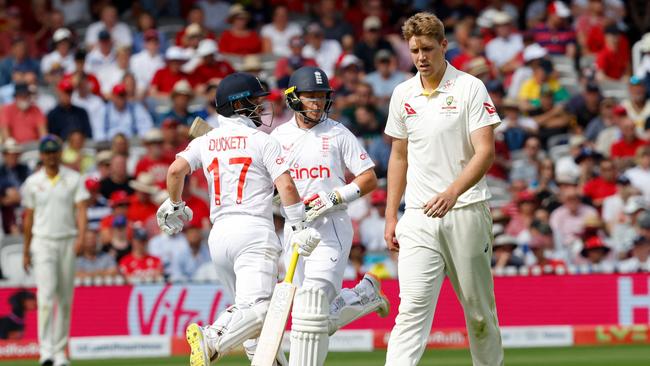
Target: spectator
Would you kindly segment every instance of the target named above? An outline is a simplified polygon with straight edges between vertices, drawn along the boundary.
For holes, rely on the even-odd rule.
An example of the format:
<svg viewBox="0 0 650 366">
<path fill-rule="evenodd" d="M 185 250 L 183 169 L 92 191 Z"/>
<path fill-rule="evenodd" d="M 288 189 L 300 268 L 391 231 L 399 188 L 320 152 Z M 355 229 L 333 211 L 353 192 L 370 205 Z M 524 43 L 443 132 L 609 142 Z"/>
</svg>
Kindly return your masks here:
<svg viewBox="0 0 650 366">
<path fill-rule="evenodd" d="M 116 61 L 116 54 L 111 35 L 108 31 L 104 30 L 99 32 L 97 46 L 92 49 L 87 55 L 85 60 L 84 71 L 90 74 L 97 75 L 101 77 L 101 73 L 106 66 L 113 65 Z"/>
<path fill-rule="evenodd" d="M 72 73 L 63 75 L 65 79 L 69 79 L 77 88 L 82 79 L 89 84 L 89 89 L 93 94 L 100 95 L 100 85 L 97 77 L 93 74 L 85 72 L 84 68 L 85 68 L 87 54 L 85 50 L 81 49 L 77 49 L 74 54 L 75 67 L 75 71 Z"/>
<path fill-rule="evenodd" d="M 114 154 L 109 150 L 98 150 L 96 157 L 96 172 L 91 177 L 101 180 L 109 176 L 110 172 L 110 162 Z"/>
<path fill-rule="evenodd" d="M 593 81 L 588 81 L 582 93 L 574 96 L 568 101 L 565 107 L 566 111 L 576 117 L 576 123 L 583 129 L 587 127 L 588 123 L 599 115 L 600 109 L 600 104 L 602 97 L 598 85 Z"/>
<path fill-rule="evenodd" d="M 174 159 L 177 153 L 183 150 L 185 147 L 182 143 L 182 139 L 178 132 L 179 123 L 172 119 L 165 119 L 161 125 L 161 129 L 163 140 L 162 146 L 163 154 L 169 158 Z"/>
<path fill-rule="evenodd" d="M 385 243 L 382 232 L 376 228 L 385 226 L 385 215 L 387 194 L 385 189 L 380 188 L 373 191 L 370 196 L 370 202 L 372 206 L 370 211 L 370 215 L 362 220 L 359 226 L 360 239 L 363 246 L 372 252 L 379 252 L 385 250 Z"/>
<path fill-rule="evenodd" d="M 596 164 L 602 160 L 602 155 L 601 155 L 590 147 L 585 147 L 576 158 L 575 162 L 578 166 L 579 182 L 579 186 L 582 187 L 589 181 L 593 178 L 595 178 L 595 170 Z"/>
<path fill-rule="evenodd" d="M 569 93 L 558 81 L 553 74 L 553 65 L 550 61 L 543 59 L 533 67 L 533 77 L 524 82 L 519 92 L 519 98 L 522 103 L 522 110 L 529 111 L 541 108 L 542 89 L 551 94 L 553 103 L 558 103 L 566 101 L 569 97 Z"/>
<path fill-rule="evenodd" d="M 190 222 L 185 226 L 183 234 L 187 244 L 178 255 L 172 258 L 170 274 L 170 280 L 176 282 L 189 281 L 193 279 L 196 272 L 202 265 L 211 263 L 210 253 L 208 246 L 204 243 L 201 228 L 201 226 L 194 222 Z"/>
<path fill-rule="evenodd" d="M 616 169 L 614 163 L 610 160 L 602 160 L 599 165 L 599 176 L 595 177 L 588 181 L 586 183 L 583 187 L 583 195 L 591 200 L 591 202 L 596 208 L 601 208 L 605 199 L 616 194 L 617 188 Z"/>
<path fill-rule="evenodd" d="M 120 273 L 131 283 L 136 283 L 140 281 L 151 280 L 158 280 L 162 279 L 163 271 L 163 266 L 160 258 L 153 256 L 148 253 L 147 246 L 148 234 L 143 228 L 138 228 L 133 231 L 132 251 L 123 257 L 119 262 Z"/>
<path fill-rule="evenodd" d="M 154 184 L 162 188 L 166 188 L 166 182 L 167 170 L 173 161 L 173 156 L 164 154 L 163 147 L 163 134 L 160 129 L 154 128 L 146 133 L 142 139 L 146 149 L 146 153 L 138 162 L 135 169 L 135 177 L 147 172 L 152 177 Z"/>
<path fill-rule="evenodd" d="M 540 161 L 542 157 L 541 146 L 540 140 L 536 136 L 532 136 L 527 138 L 523 148 L 524 154 L 521 159 L 514 160 L 512 163 L 512 168 L 510 174 L 510 180 L 522 180 L 526 181 L 528 185 L 537 180 Z"/>
<path fill-rule="evenodd" d="M 302 56 L 307 59 L 313 59 L 322 70 L 327 74 L 328 78 L 332 78 L 334 75 L 336 63 L 342 52 L 341 44 L 338 41 L 324 38 L 323 30 L 318 23 L 312 23 L 306 27 L 306 44 L 302 51 Z"/>
<path fill-rule="evenodd" d="M 127 83 L 125 79 L 128 78 L 131 53 L 130 48 L 122 47 L 115 52 L 115 62 L 101 67 L 98 76 L 100 82 L 102 95 L 104 95 L 105 99 L 110 99 L 112 89 L 118 84 L 122 83 L 126 86 Z M 136 86 L 132 84 L 132 89 L 129 96 L 135 98 L 136 90 L 135 91 Z"/>
<path fill-rule="evenodd" d="M 625 109 L 627 115 L 634 123 L 638 133 L 646 134 L 647 126 L 647 122 L 650 117 L 650 98 L 647 97 L 647 90 L 644 81 L 634 76 L 629 79 L 629 85 L 628 89 L 629 99 L 626 99 L 621 102 L 621 106 Z"/>
<path fill-rule="evenodd" d="M 380 50 L 388 50 L 392 55 L 393 51 L 391 44 L 381 36 L 382 23 L 379 17 L 373 15 L 365 18 L 363 22 L 363 32 L 361 38 L 355 45 L 354 54 L 363 62 L 365 73 L 372 73 L 375 69 L 375 57 Z"/>
<path fill-rule="evenodd" d="M 625 172 L 625 175 L 629 178 L 632 185 L 642 193 L 647 202 L 650 202 L 650 146 L 646 145 L 645 146 L 638 148 L 635 156 L 636 158 L 636 165 Z"/>
<path fill-rule="evenodd" d="M 305 45 L 301 36 L 294 36 L 289 41 L 289 56 L 280 58 L 276 63 L 274 74 L 279 88 L 284 88 L 288 87 L 288 82 L 291 74 L 296 70 L 304 66 L 317 66 L 316 61 L 311 58 L 307 58 L 303 57 L 303 49 Z"/>
<path fill-rule="evenodd" d="M 625 77 L 630 75 L 630 56 L 629 44 L 616 25 L 610 25 L 605 29 L 604 46 L 601 50 L 597 52 L 595 65 L 597 70 L 596 77 L 599 81 L 605 81 L 610 80 L 615 81 L 619 81 Z"/>
<path fill-rule="evenodd" d="M 646 210 L 638 217 L 637 227 L 639 234 L 643 236 L 647 239 L 650 239 L 650 211 Z"/>
<path fill-rule="evenodd" d="M 35 57 L 37 56 L 37 45 L 31 32 L 27 31 L 23 19 L 19 6 L 11 6 L 6 9 L 7 18 L 3 19 L 3 30 L 0 34 L 0 56 L 6 56 L 11 47 L 13 40 L 20 38 L 24 39 L 24 41 L 28 43 L 28 48 L 30 51 L 30 56 Z"/>
<path fill-rule="evenodd" d="M 547 18 L 545 23 L 540 24 L 533 28 L 534 41 L 545 48 L 552 55 L 564 55 L 571 58 L 575 57 L 576 53 L 576 34 L 570 23 L 571 11 L 562 1 L 551 1 L 547 8 Z"/>
<path fill-rule="evenodd" d="M 275 128 L 289 121 L 293 117 L 293 113 L 287 107 L 286 102 L 285 102 L 281 91 L 277 89 L 273 89 L 267 98 L 268 103 L 271 105 L 270 114 L 265 114 L 261 116 L 262 121 L 262 125 L 257 128 L 269 134 L 274 128 Z"/>
<path fill-rule="evenodd" d="M 129 182 L 129 186 L 136 192 L 129 199 L 130 203 L 127 212 L 127 219 L 131 222 L 135 223 L 140 222 L 144 225 L 151 219 L 155 217 L 158 206 L 154 201 L 154 197 L 160 193 L 160 189 L 156 186 L 154 178 L 152 174 L 143 171 L 136 179 Z"/>
<path fill-rule="evenodd" d="M 344 37 L 353 35 L 353 29 L 350 24 L 345 18 L 341 16 L 341 12 L 337 8 L 337 0 L 321 0 L 317 12 L 315 21 L 318 21 L 323 30 L 324 38 L 338 41 L 341 43 Z"/>
<path fill-rule="evenodd" d="M 613 98 L 603 98 L 599 104 L 599 110 L 586 126 L 584 134 L 587 139 L 591 142 L 596 142 L 600 133 L 615 124 L 613 110 L 616 103 Z M 599 150 L 596 145 L 596 149 L 602 154 L 603 152 Z"/>
<path fill-rule="evenodd" d="M 488 42 L 485 47 L 486 57 L 499 69 L 501 73 L 508 74 L 514 72 L 516 68 L 520 66 L 518 58 L 519 54 L 524 48 L 523 40 L 522 36 L 514 31 L 512 25 L 512 18 L 508 13 L 497 11 L 492 17 L 496 37 Z"/>
<path fill-rule="evenodd" d="M 526 140 L 528 136 L 536 134 L 538 126 L 532 118 L 521 115 L 518 102 L 515 99 L 505 98 L 502 103 L 501 109 L 503 117 L 502 122 L 495 130 L 496 133 L 502 133 L 503 135 L 504 141 L 509 151 L 517 151 L 523 148 Z"/>
<path fill-rule="evenodd" d="M 219 51 L 225 54 L 244 55 L 261 53 L 263 51 L 262 44 L 262 40 L 256 32 L 248 28 L 248 23 L 250 20 L 250 13 L 240 4 L 233 4 L 229 10 L 227 20 L 231 27 L 223 32 L 219 40 Z"/>
<path fill-rule="evenodd" d="M 532 264 L 542 268 L 550 266 L 554 269 L 561 267 L 565 267 L 564 261 L 558 259 L 550 258 L 547 254 L 548 252 L 553 250 L 554 246 L 553 241 L 553 235 L 552 230 L 549 225 L 540 221 L 534 221 L 531 227 L 531 237 L 528 243 L 528 247 L 533 255 Z"/>
<path fill-rule="evenodd" d="M 639 138 L 636 131 L 635 122 L 628 117 L 624 117 L 620 123 L 620 139 L 611 146 L 611 157 L 616 161 L 619 168 L 624 168 L 633 165 L 631 160 L 636 156 L 637 150 L 641 147 L 648 145 L 647 141 Z"/>
<path fill-rule="evenodd" d="M 620 105 L 615 105 L 612 109 L 612 115 L 611 119 L 612 125 L 607 127 L 602 131 L 601 131 L 596 139 L 595 146 L 598 151 L 609 158 L 611 158 L 611 147 L 620 139 L 621 131 L 620 127 L 627 115 L 625 109 Z"/>
<path fill-rule="evenodd" d="M 363 64 L 354 54 L 344 54 L 337 66 L 337 74 L 334 79 L 330 79 L 330 84 L 335 91 L 336 97 L 334 101 L 336 110 L 341 110 L 352 106 L 356 102 L 355 99 L 354 92 L 361 81 L 363 77 Z"/>
<path fill-rule="evenodd" d="M 539 126 L 538 135 L 544 147 L 549 148 L 553 146 L 548 146 L 549 139 L 554 136 L 568 133 L 573 119 L 565 112 L 563 107 L 554 100 L 558 94 L 553 92 L 552 88 L 545 84 L 540 90 L 540 100 L 539 98 L 540 107 L 528 112 Z"/>
<path fill-rule="evenodd" d="M 631 257 L 624 260 L 619 263 L 618 268 L 619 272 L 624 273 L 650 272 L 650 239 L 643 236 L 638 236 L 634 241 L 634 245 L 631 251 Z"/>
<path fill-rule="evenodd" d="M 622 210 L 621 214 L 611 226 L 611 240 L 616 257 L 620 259 L 627 257 L 635 239 L 639 232 L 638 228 L 644 213 L 648 206 L 646 201 L 642 196 L 638 196 L 634 189 L 630 189 L 632 196 L 628 197 Z"/>
<path fill-rule="evenodd" d="M 293 37 L 302 35 L 302 29 L 296 24 L 292 22 L 289 22 L 289 14 L 287 6 L 280 5 L 275 7 L 273 11 L 273 18 L 272 23 L 262 26 L 260 33 L 262 37 L 263 47 L 262 46 L 263 53 L 271 53 L 276 56 L 281 57 L 287 57 L 290 55 L 289 44 L 290 39 Z"/>
<path fill-rule="evenodd" d="M 95 141 L 105 141 L 114 137 L 116 134 L 121 133 L 128 137 L 142 137 L 149 129 L 153 127 L 153 121 L 149 113 L 141 103 L 127 101 L 127 93 L 125 85 L 121 83 L 113 86 L 112 95 L 110 101 L 105 108 L 102 125 L 100 130 L 94 131 Z"/>
<path fill-rule="evenodd" d="M 20 206 L 21 200 L 20 188 L 30 173 L 29 168 L 18 161 L 23 150 L 18 143 L 13 139 L 9 138 L 4 142 L 2 150 L 2 159 L 3 163 L 0 166 L 0 237 L 3 233 L 18 234 L 19 230 L 16 214 L 16 209 Z"/>
<path fill-rule="evenodd" d="M 201 58 L 201 62 L 194 70 L 191 76 L 195 83 L 199 91 L 205 91 L 209 83 L 218 83 L 226 76 L 236 71 L 228 61 L 219 58 L 216 42 L 210 39 L 205 39 L 200 42 L 196 52 L 197 56 Z"/>
<path fill-rule="evenodd" d="M 186 25 L 197 24 L 200 26 L 201 31 L 205 36 L 205 38 L 215 40 L 217 39 L 214 33 L 208 30 L 207 30 L 205 18 L 203 9 L 199 6 L 194 5 L 188 10 L 186 18 Z M 176 34 L 175 41 L 175 46 L 182 46 L 185 37 L 185 33 L 187 30 L 187 26 L 182 29 Z M 210 14 L 210 18 L 220 18 L 225 17 L 229 14 L 227 11 L 222 14 Z"/>
<path fill-rule="evenodd" d="M 124 191 L 130 194 L 134 192 L 128 183 L 131 178 L 127 175 L 126 161 L 127 157 L 117 154 L 111 158 L 109 176 L 100 181 L 100 193 L 106 198 L 111 198 L 114 192 L 120 191 Z"/>
<path fill-rule="evenodd" d="M 518 268 L 524 265 L 523 259 L 514 253 L 514 252 L 517 247 L 517 242 L 515 238 L 506 234 L 502 234 L 495 237 L 492 247 L 493 247 L 492 258 L 491 262 L 494 269 L 502 269 L 508 267 L 514 267 Z"/>
<path fill-rule="evenodd" d="M 36 89 L 25 84 L 17 84 L 15 87 L 15 101 L 2 107 L 0 111 L 0 126 L 3 139 L 12 138 L 18 143 L 25 143 L 35 141 L 39 139 L 46 134 L 46 121 L 45 117 L 39 108 L 33 104 L 33 94 Z"/>
<path fill-rule="evenodd" d="M 66 28 L 60 28 L 55 31 L 52 37 L 54 48 L 52 52 L 44 56 L 41 61 L 41 71 L 44 76 L 46 76 L 57 69 L 57 67 L 61 67 L 65 73 L 73 73 L 76 68 L 72 51 L 72 47 L 71 32 Z"/>
<path fill-rule="evenodd" d="M 85 151 L 84 150 L 86 138 L 83 131 L 76 129 L 71 129 L 68 135 L 67 142 L 62 152 L 62 164 L 83 174 L 87 173 L 94 164 L 94 160 L 93 156 Z"/>
<path fill-rule="evenodd" d="M 104 100 L 92 92 L 92 90 L 94 83 L 88 74 L 82 73 L 76 80 L 76 87 L 71 96 L 72 104 L 85 110 L 89 120 L 93 136 L 98 137 L 96 134 L 103 129 L 105 106 Z M 70 79 L 63 79 L 66 80 L 70 80 L 75 81 L 75 77 Z M 99 86 L 97 91 L 99 94 Z"/>
<path fill-rule="evenodd" d="M 30 56 L 27 43 L 23 37 L 17 37 L 12 40 L 10 53 L 4 59 L 0 60 L 0 86 L 11 83 L 13 71 L 19 69 L 25 72 L 29 70 L 37 75 L 40 70 L 38 61 Z"/>
<path fill-rule="evenodd" d="M 76 272 L 75 276 L 78 278 L 94 278 L 98 276 L 113 276 L 118 273 L 115 259 L 111 256 L 98 250 L 98 236 L 97 232 L 90 229 L 86 231 L 81 253 L 76 260 Z"/>
<path fill-rule="evenodd" d="M 228 14 L 230 6 L 227 1 L 215 0 L 201 0 L 197 2 L 198 9 L 199 7 L 202 11 L 201 15 L 202 14 L 210 14 L 207 20 L 203 23 L 206 27 L 215 32 L 221 32 L 225 30 L 227 22 Z"/>
<path fill-rule="evenodd" d="M 188 74 L 194 71 L 194 70 L 200 61 L 196 54 L 196 50 L 201 40 L 205 38 L 204 31 L 198 23 L 192 23 L 186 27 L 183 39 L 182 40 L 181 47 L 183 47 L 189 58 L 188 62 L 183 65 L 181 69 Z"/>
<path fill-rule="evenodd" d="M 376 175 L 380 178 L 386 177 L 391 149 L 392 138 L 384 133 L 380 138 L 374 139 L 369 142 L 367 150 L 369 155 L 375 164 L 375 171 Z"/>
<path fill-rule="evenodd" d="M 154 74 L 149 92 L 150 96 L 157 98 L 165 98 L 169 96 L 176 82 L 183 79 L 188 79 L 188 75 L 181 70 L 181 67 L 188 59 L 186 52 L 180 47 L 173 46 L 168 48 L 165 54 L 166 63 L 165 67 L 157 70 Z"/>
<path fill-rule="evenodd" d="M 131 252 L 131 242 L 130 233 L 132 232 L 132 228 L 124 214 L 113 214 L 107 217 L 102 222 L 102 229 L 100 233 L 102 246 L 102 251 L 111 255 L 119 263 L 121 259 Z M 104 221 L 108 220 L 108 228 L 104 228 Z M 125 205 L 121 202 L 117 203 L 118 207 Z"/>
<path fill-rule="evenodd" d="M 530 191 L 523 191 L 518 193 L 516 198 L 517 206 L 517 212 L 512 217 L 505 229 L 505 234 L 517 238 L 524 232 L 527 232 L 533 221 L 535 212 L 538 206 L 536 196 Z"/>
<path fill-rule="evenodd" d="M 143 11 L 138 16 L 136 25 L 137 29 L 133 36 L 133 52 L 136 54 L 141 52 L 148 48 L 146 44 L 148 41 L 147 37 L 151 38 L 155 34 L 155 38 L 158 43 L 158 52 L 164 52 L 168 46 L 168 41 L 164 33 L 158 32 L 155 21 L 155 18 L 149 12 Z"/>
<path fill-rule="evenodd" d="M 86 31 L 85 38 L 85 44 L 88 49 L 92 49 L 97 45 L 101 31 L 105 30 L 109 32 L 111 37 L 119 48 L 124 46 L 131 47 L 133 43 L 133 40 L 130 28 L 125 24 L 118 21 L 118 14 L 115 6 L 108 4 L 101 9 L 100 20 L 89 25 Z"/>
<path fill-rule="evenodd" d="M 69 79 L 62 79 L 57 86 L 58 91 L 59 101 L 58 105 L 47 114 L 47 126 L 48 132 L 57 135 L 63 140 L 67 140 L 69 135 L 74 131 L 81 131 L 86 138 L 93 138 L 93 133 L 87 112 L 83 109 L 72 104 L 72 93 L 75 87 Z"/>
<path fill-rule="evenodd" d="M 64 23 L 67 25 L 78 23 L 82 23 L 86 22 L 90 20 L 90 12 L 88 6 L 88 2 L 84 0 L 52 0 L 52 7 L 62 14 L 63 14 L 64 18 Z"/>
<path fill-rule="evenodd" d="M 133 73 L 136 79 L 137 87 L 139 95 L 145 95 L 148 88 L 156 72 L 164 67 L 165 65 L 164 59 L 160 53 L 160 39 L 161 35 L 154 29 L 149 29 L 143 33 L 143 49 L 130 58 L 130 69 Z"/>
<path fill-rule="evenodd" d="M 570 247 L 580 236 L 584 229 L 585 218 L 592 216 L 597 216 L 598 212 L 592 207 L 582 203 L 577 188 L 570 188 L 561 193 L 560 199 L 563 204 L 551 213 L 550 220 L 550 225 L 555 235 L 555 239 L 556 247 L 561 255 L 566 259 L 570 259 L 568 252 Z"/>
<path fill-rule="evenodd" d="M 604 1 L 602 0 L 589 0 L 586 11 L 576 19 L 576 28 L 578 44 L 583 54 L 587 55 L 594 54 L 601 50 L 604 46 L 604 28 L 607 21 L 605 16 Z"/>
<path fill-rule="evenodd" d="M 149 253 L 157 258 L 159 258 L 162 264 L 163 272 L 167 278 L 171 275 L 173 258 L 179 258 L 189 245 L 188 241 L 183 233 L 179 233 L 171 236 L 161 233 L 151 238 L 149 245 Z"/>
<path fill-rule="evenodd" d="M 479 29 L 469 29 L 471 24 L 467 22 L 468 26 L 458 27 L 456 29 L 456 34 L 462 29 L 468 28 L 468 32 L 466 43 L 458 39 L 455 41 L 459 42 L 459 52 L 452 58 L 450 63 L 455 67 L 460 70 L 466 71 L 470 69 L 468 66 L 470 62 L 478 58 L 487 60 L 484 55 L 485 53 L 485 45 L 483 37 Z"/>
<path fill-rule="evenodd" d="M 380 105 L 388 105 L 392 92 L 396 86 L 403 82 L 410 77 L 410 75 L 401 71 L 397 70 L 397 66 L 395 58 L 389 50 L 381 49 L 376 53 L 374 61 L 376 71 L 372 72 L 365 77 L 365 81 L 371 85 Z M 388 112 L 386 108 L 386 113 Z"/>
<path fill-rule="evenodd" d="M 372 86 L 364 82 L 359 82 L 356 86 L 353 94 L 348 97 L 350 102 L 349 106 L 341 111 L 342 116 L 346 118 L 349 122 L 349 127 L 354 129 L 357 125 L 356 116 L 356 108 L 362 106 L 367 107 L 375 113 L 375 117 L 377 121 L 385 121 L 385 116 L 378 110 L 376 97 L 374 96 Z"/>
<path fill-rule="evenodd" d="M 11 82 L 1 87 L 0 88 L 0 105 L 8 104 L 14 101 L 15 87 L 18 84 L 25 84 L 29 85 L 37 83 L 37 74 L 23 65 L 17 65 L 11 74 Z"/>
<path fill-rule="evenodd" d="M 162 116 L 162 120 L 170 118 L 175 120 L 185 125 L 190 126 L 196 117 L 207 118 L 207 113 L 203 110 L 195 112 L 189 110 L 189 105 L 194 96 L 190 83 L 186 80 L 179 80 L 174 86 L 171 95 L 172 108 L 169 112 Z"/>
<path fill-rule="evenodd" d="M 85 182 L 85 186 L 90 195 L 87 205 L 88 229 L 90 231 L 99 231 L 101 221 L 107 216 L 111 214 L 111 209 L 108 205 L 108 201 L 100 193 L 100 181 L 95 178 L 86 178 Z M 103 162 L 98 153 L 97 159 L 99 165 L 99 161 Z"/>
<path fill-rule="evenodd" d="M 623 220 L 624 216 L 623 210 L 629 198 L 635 193 L 635 189 L 631 186 L 629 178 L 624 175 L 619 175 L 616 179 L 616 193 L 605 198 L 602 205 L 602 217 L 605 223 L 608 232 L 612 232 L 615 225 Z"/>
<path fill-rule="evenodd" d="M 591 271 L 599 271 L 611 266 L 607 258 L 607 257 L 611 250 L 601 238 L 597 236 L 593 236 L 586 240 L 580 253 L 580 254 L 586 261 Z"/>
<path fill-rule="evenodd" d="M 548 51 L 537 43 L 533 43 L 526 46 L 523 51 L 522 57 L 523 61 L 523 65 L 515 70 L 512 76 L 510 86 L 507 92 L 507 97 L 514 99 L 518 98 L 522 85 L 533 76 L 533 71 L 537 64 L 548 55 Z"/>
</svg>

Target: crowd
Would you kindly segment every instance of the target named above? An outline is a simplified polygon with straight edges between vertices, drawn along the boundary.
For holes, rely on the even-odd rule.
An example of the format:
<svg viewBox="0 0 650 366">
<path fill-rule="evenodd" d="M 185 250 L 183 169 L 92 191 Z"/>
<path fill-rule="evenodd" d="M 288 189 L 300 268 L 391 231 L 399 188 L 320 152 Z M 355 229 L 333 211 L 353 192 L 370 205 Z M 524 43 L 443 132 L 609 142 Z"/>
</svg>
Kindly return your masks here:
<svg viewBox="0 0 650 366">
<path fill-rule="evenodd" d="M 0 169 L 0 206 L 4 235 L 18 235 L 21 231 L 21 185 L 39 163 L 33 147 L 46 133 L 57 135 L 64 141 L 63 163 L 83 173 L 90 198 L 88 214 L 89 230 L 77 256 L 79 278 L 120 275 L 132 280 L 165 278 L 174 281 L 215 279 L 205 239 L 210 227 L 206 180 L 200 171 L 191 177 L 182 196 L 195 215 L 182 233 L 172 237 L 160 233 L 154 218 L 157 207 L 165 198 L 166 171 L 174 156 L 189 143 L 188 128 L 196 116 L 214 122 L 214 95 L 221 79 L 235 70 L 253 73 L 271 91 L 262 128 L 267 132 L 291 119 L 283 97 L 291 72 L 304 65 L 318 65 L 327 73 L 336 92 L 331 117 L 344 123 L 365 145 L 380 178 L 385 178 L 391 141 L 383 132 L 393 87 L 413 76 L 408 46 L 399 33 L 404 18 L 418 10 L 431 10 L 443 20 L 449 41 L 447 57 L 450 64 L 483 80 L 503 122 L 497 129 L 497 157 L 489 173 L 494 224 L 493 262 L 496 272 L 510 267 L 548 271 L 650 271 L 650 12 L 643 3 L 616 0 L 532 1 L 404 1 L 286 0 L 235 2 L 214 0 L 120 1 L 56 0 L 13 1 L 0 1 L 0 138 L 3 142 Z M 347 277 L 354 279 L 369 269 L 382 278 L 396 277 L 395 256 L 385 249 L 382 228 L 387 193 L 381 188 L 348 207 L 356 229 Z M 276 225 L 281 231 L 281 217 L 276 215 Z"/>
</svg>

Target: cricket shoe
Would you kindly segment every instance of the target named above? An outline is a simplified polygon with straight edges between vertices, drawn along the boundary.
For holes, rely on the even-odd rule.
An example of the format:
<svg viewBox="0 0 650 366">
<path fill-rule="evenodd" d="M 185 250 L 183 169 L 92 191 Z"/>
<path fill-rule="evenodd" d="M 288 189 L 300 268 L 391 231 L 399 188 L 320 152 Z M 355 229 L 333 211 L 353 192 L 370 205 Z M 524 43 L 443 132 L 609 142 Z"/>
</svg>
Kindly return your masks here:
<svg viewBox="0 0 650 366">
<path fill-rule="evenodd" d="M 209 366 L 211 362 L 217 359 L 218 354 L 210 349 L 208 342 L 208 338 L 204 332 L 204 329 L 194 322 L 186 328 L 186 338 L 191 350 L 190 359 L 190 366 Z"/>
<path fill-rule="evenodd" d="M 377 308 L 375 311 L 379 316 L 383 318 L 388 316 L 390 308 L 390 304 L 387 298 L 381 290 L 381 282 L 375 275 L 370 273 L 366 273 L 361 282 L 354 288 L 358 292 L 363 289 L 366 294 L 371 300 L 372 303 L 376 303 Z M 367 283 L 363 279 L 369 282 L 372 288 L 368 288 L 368 286 L 363 286 Z M 368 294 L 368 290 L 372 290 L 372 295 Z"/>
</svg>

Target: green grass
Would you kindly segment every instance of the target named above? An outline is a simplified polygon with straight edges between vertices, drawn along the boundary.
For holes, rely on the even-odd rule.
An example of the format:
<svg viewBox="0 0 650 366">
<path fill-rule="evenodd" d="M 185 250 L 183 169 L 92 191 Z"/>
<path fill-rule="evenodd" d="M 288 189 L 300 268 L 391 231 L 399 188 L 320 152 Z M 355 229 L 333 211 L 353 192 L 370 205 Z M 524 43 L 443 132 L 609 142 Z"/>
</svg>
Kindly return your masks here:
<svg viewBox="0 0 650 366">
<path fill-rule="evenodd" d="M 505 361 L 507 366 L 643 366 L 650 365 L 650 345 L 631 345 L 629 346 L 610 346 L 588 347 L 513 349 L 507 349 Z M 140 359 L 75 361 L 72 366 L 130 366 L 134 365 L 143 366 L 183 366 L 189 364 L 186 356 L 160 359 Z M 419 365 L 424 366 L 471 366 L 471 361 L 468 350 L 427 350 Z M 377 351 L 370 353 L 331 353 L 325 365 L 332 366 L 374 366 L 383 365 L 385 351 Z M 224 358 L 214 365 L 222 366 L 241 366 L 250 364 L 243 355 Z M 15 366 L 37 365 L 36 361 L 13 361 L 0 363 Z"/>
</svg>

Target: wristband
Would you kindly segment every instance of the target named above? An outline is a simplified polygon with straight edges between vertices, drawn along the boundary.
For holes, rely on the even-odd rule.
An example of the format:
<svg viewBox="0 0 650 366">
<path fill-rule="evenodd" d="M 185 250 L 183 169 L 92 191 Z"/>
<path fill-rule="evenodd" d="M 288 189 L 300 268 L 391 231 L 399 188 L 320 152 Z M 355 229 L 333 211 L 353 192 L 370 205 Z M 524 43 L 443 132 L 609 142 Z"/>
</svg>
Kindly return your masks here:
<svg viewBox="0 0 650 366">
<path fill-rule="evenodd" d="M 292 205 L 283 207 L 285 213 L 285 217 L 288 223 L 292 224 L 303 221 L 305 217 L 305 206 L 303 202 L 299 202 Z"/>
<path fill-rule="evenodd" d="M 351 202 L 357 199 L 361 196 L 361 191 L 359 186 L 356 183 L 352 182 L 344 186 L 336 189 L 335 190 L 339 195 L 343 203 Z"/>
</svg>

